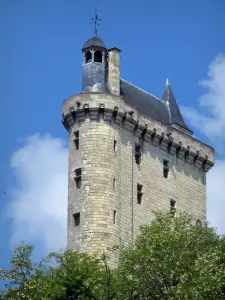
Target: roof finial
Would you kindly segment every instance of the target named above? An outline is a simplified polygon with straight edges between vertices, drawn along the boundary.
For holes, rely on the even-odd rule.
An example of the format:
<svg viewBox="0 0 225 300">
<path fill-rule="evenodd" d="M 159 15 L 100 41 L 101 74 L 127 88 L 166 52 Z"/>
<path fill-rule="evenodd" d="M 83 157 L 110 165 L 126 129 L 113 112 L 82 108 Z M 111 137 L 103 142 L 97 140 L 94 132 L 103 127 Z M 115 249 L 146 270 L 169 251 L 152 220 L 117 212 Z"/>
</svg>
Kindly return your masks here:
<svg viewBox="0 0 225 300">
<path fill-rule="evenodd" d="M 169 85 L 169 81 L 167 77 L 166 82 L 166 86 Z"/>
<path fill-rule="evenodd" d="M 95 9 L 95 14 L 94 18 L 90 19 L 92 20 L 91 24 L 94 24 L 94 36 L 97 36 L 97 26 L 101 25 L 99 23 L 101 20 L 102 19 L 98 17 L 97 13 L 97 9 Z"/>
</svg>

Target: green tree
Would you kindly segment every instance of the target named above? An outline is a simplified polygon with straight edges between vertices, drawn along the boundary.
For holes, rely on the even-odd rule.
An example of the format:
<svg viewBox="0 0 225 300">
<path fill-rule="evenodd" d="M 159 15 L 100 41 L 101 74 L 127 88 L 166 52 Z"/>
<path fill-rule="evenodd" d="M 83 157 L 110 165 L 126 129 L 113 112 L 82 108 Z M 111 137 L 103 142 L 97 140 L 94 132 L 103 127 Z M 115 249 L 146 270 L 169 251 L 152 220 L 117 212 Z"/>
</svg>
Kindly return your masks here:
<svg viewBox="0 0 225 300">
<path fill-rule="evenodd" d="M 182 215 L 175 217 L 169 213 L 165 215 L 159 214 L 150 226 L 145 226 L 141 228 L 141 233 L 137 239 L 133 248 L 122 250 L 119 265 L 117 272 L 117 288 L 118 292 L 117 299 L 154 300 L 160 299 L 205 300 L 216 300 L 225 299 L 225 240 L 216 234 L 214 230 L 206 225 L 204 226 L 196 226 L 195 220 L 186 215 Z"/>
<path fill-rule="evenodd" d="M 49 255 L 49 258 L 53 258 L 59 263 L 59 267 L 54 269 L 53 272 L 54 284 L 58 285 L 58 290 L 55 294 L 53 298 L 58 300 L 71 299 L 87 299 L 91 300 L 100 299 L 99 297 L 102 292 L 103 274 L 103 270 L 100 264 L 99 259 L 94 256 L 91 256 L 84 253 L 80 253 L 74 252 L 70 250 L 67 250 L 63 253 L 53 253 Z"/>
<path fill-rule="evenodd" d="M 9 281 L 0 298 L 6 300 L 22 299 L 26 300 L 30 299 L 57 300 L 75 299 L 80 300 L 86 299 L 93 300 L 165 300 L 220 300 L 225 299 L 225 237 L 218 236 L 214 230 L 206 225 L 202 226 L 196 226 L 194 219 L 186 215 L 174 216 L 170 214 L 158 214 L 150 226 L 143 226 L 140 233 L 133 247 L 121 249 L 120 256 L 117 269 L 110 269 L 107 262 L 106 256 L 99 258 L 83 253 L 74 252 L 70 250 L 63 252 L 49 254 L 45 259 L 38 263 L 32 261 L 33 246 L 24 244 L 14 249 L 9 269 L 0 269 L 0 279 Z"/>
<path fill-rule="evenodd" d="M 34 247 L 30 245 L 26 245 L 23 241 L 21 246 L 17 247 L 13 249 L 13 258 L 9 261 L 10 269 L 0 269 L 0 280 L 7 280 L 6 288 L 3 291 L 0 299 L 40 299 L 40 296 L 48 294 L 48 281 L 50 275 L 48 271 L 42 263 L 34 263 L 32 260 L 33 249 Z"/>
<path fill-rule="evenodd" d="M 32 262 L 33 246 L 22 243 L 21 247 L 16 247 L 13 251 L 13 258 L 9 261 L 10 269 L 0 269 L 0 279 L 9 281 L 1 295 L 0 299 L 35 299 L 49 299 L 54 300 L 75 299 L 79 300 L 86 299 L 93 300 L 97 299 L 108 300 L 112 299 L 110 272 L 106 262 L 106 257 L 100 259 L 90 255 L 83 253 L 74 252 L 70 250 L 66 250 L 65 252 L 51 253 L 44 259 L 40 262 L 36 264 Z"/>
</svg>

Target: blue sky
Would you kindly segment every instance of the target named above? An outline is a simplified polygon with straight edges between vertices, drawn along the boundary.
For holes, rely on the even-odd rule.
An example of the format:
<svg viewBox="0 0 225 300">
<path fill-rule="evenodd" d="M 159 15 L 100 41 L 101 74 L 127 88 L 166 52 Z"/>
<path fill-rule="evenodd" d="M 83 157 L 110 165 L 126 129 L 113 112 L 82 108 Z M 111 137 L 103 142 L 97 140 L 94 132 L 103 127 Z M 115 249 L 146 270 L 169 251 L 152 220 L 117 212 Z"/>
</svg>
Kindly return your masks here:
<svg viewBox="0 0 225 300">
<path fill-rule="evenodd" d="M 61 123 L 61 108 L 63 100 L 69 96 L 81 92 L 82 58 L 81 49 L 85 41 L 93 35 L 93 26 L 89 24 L 96 5 L 102 20 L 101 25 L 98 29 L 99 37 L 103 39 L 107 47 L 115 46 L 121 49 L 121 77 L 159 97 L 162 95 L 167 77 L 168 77 L 177 101 L 182 108 L 187 123 L 194 131 L 195 136 L 217 148 L 215 170 L 210 172 L 208 193 L 210 214 L 209 219 L 213 225 L 218 226 L 221 232 L 225 232 L 225 226 L 221 212 L 225 205 L 222 182 L 225 178 L 225 63 L 225 0 L 201 0 L 195 1 L 165 0 L 115 1 L 33 0 L 0 0 L 0 91 L 1 107 L 0 130 L 1 137 L 0 160 L 0 215 L 0 232 L 1 236 L 0 253 L 0 267 L 5 266 L 11 254 L 10 248 L 23 239 L 36 245 L 39 254 L 44 254 L 50 250 L 63 246 L 65 242 L 67 187 L 67 133 Z"/>
</svg>

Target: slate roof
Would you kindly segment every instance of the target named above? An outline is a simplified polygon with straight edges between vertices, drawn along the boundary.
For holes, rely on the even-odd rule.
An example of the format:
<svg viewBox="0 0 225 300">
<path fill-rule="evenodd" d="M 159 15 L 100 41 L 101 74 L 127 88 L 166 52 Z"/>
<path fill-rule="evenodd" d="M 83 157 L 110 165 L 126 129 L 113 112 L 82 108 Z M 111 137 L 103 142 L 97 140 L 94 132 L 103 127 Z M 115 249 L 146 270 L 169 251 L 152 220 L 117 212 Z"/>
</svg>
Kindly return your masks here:
<svg viewBox="0 0 225 300">
<path fill-rule="evenodd" d="M 170 122 L 171 124 L 174 123 L 179 125 L 189 130 L 190 130 L 185 123 L 183 119 L 180 111 L 174 96 L 171 88 L 170 84 L 167 82 L 162 98 L 165 101 L 169 103 L 170 113 Z"/>
<path fill-rule="evenodd" d="M 85 42 L 84 47 L 83 45 L 83 49 L 85 49 L 91 47 L 95 47 L 106 48 L 104 43 L 99 37 L 95 36 L 92 37 L 92 38 Z"/>
<path fill-rule="evenodd" d="M 135 107 L 141 112 L 167 125 L 175 123 L 188 130 L 191 131 L 186 125 L 183 119 L 169 84 L 167 84 L 163 95 L 162 100 L 141 89 L 137 87 L 125 80 L 121 78 L 120 80 L 121 88 L 121 95 L 125 101 Z"/>
</svg>

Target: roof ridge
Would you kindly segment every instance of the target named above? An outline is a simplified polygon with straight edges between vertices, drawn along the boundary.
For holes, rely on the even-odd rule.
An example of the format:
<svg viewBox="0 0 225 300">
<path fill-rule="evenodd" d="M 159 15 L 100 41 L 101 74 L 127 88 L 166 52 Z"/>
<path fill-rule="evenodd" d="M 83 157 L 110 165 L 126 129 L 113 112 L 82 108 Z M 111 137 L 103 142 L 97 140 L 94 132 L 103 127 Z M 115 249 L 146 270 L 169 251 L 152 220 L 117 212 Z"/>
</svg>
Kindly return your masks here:
<svg viewBox="0 0 225 300">
<path fill-rule="evenodd" d="M 171 109 L 169 101 L 167 100 L 166 102 L 168 110 L 169 116 L 169 122 L 171 125 Z"/>
<path fill-rule="evenodd" d="M 165 103 L 165 101 L 161 99 L 146 91 L 133 84 L 126 80 L 122 78 L 119 78 L 122 80 L 135 87 L 143 92 L 145 92 L 145 93 L 150 95 L 151 96 L 164 103 Z"/>
</svg>

